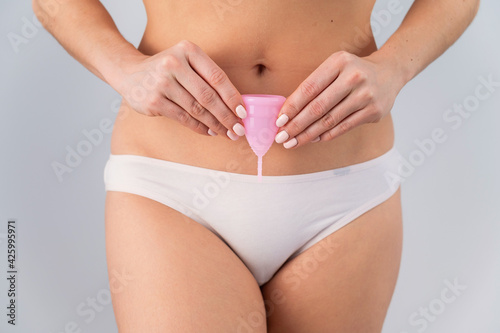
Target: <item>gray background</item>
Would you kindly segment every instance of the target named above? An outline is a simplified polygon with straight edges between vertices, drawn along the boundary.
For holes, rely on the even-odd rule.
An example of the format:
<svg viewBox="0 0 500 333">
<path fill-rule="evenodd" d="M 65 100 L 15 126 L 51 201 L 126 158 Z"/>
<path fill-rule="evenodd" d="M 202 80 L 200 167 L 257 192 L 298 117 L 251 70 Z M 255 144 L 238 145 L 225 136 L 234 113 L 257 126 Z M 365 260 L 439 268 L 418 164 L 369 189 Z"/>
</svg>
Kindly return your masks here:
<svg viewBox="0 0 500 333">
<path fill-rule="evenodd" d="M 70 57 L 44 29 L 23 30 L 24 20 L 33 21 L 32 5 L 27 1 L 3 1 L 0 6 L 0 160 L 0 332 L 65 332 L 65 325 L 74 321 L 82 332 L 117 332 L 108 296 L 109 288 L 105 257 L 103 216 L 105 195 L 102 174 L 109 151 L 110 134 L 104 132 L 102 141 L 92 146 L 92 150 L 71 173 L 65 173 L 60 182 L 52 167 L 53 162 L 65 163 L 67 145 L 73 150 L 86 139 L 82 131 L 96 129 L 103 119 L 114 120 L 119 95 Z M 444 332 L 465 333 L 474 332 L 491 333 L 500 331 L 500 194 L 499 123 L 500 88 L 496 87 L 489 98 L 480 101 L 474 112 L 456 128 L 442 118 L 454 104 L 471 103 L 480 77 L 492 76 L 494 81 L 500 81 L 500 48 L 498 41 L 500 3 L 495 0 L 483 0 L 478 16 L 458 42 L 402 90 L 392 111 L 396 129 L 396 145 L 406 159 L 419 163 L 403 182 L 404 246 L 400 275 L 383 333 Z M 6 323 L 6 220 L 15 217 L 18 222 L 18 325 L 14 328 Z M 124 36 L 137 46 L 146 23 L 142 2 L 129 0 L 113 1 L 104 1 Z M 436 128 L 441 128 L 447 138 L 428 156 L 422 154 L 415 140 L 428 140 Z M 443 290 L 447 287 L 446 280 L 466 286 L 448 305 L 440 300 Z M 392 16 L 390 22 L 376 37 L 380 46 L 405 16 L 402 12 Z M 8 35 L 29 36 L 16 52 L 9 41 Z M 418 311 L 429 306 L 434 317 L 424 320 Z M 389 1 L 378 1 L 374 11 L 385 10 Z M 99 306 L 94 310 L 86 303 L 96 297 Z M 400 1 L 406 11 L 412 1 Z"/>
</svg>

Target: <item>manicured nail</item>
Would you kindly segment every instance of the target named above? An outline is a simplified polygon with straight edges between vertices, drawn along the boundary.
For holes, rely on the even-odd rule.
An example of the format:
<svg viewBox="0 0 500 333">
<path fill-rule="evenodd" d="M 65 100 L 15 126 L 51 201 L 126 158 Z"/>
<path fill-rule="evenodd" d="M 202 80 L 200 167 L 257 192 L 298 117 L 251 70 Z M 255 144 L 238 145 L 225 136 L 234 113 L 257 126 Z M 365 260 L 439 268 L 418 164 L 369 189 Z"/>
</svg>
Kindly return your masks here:
<svg viewBox="0 0 500 333">
<path fill-rule="evenodd" d="M 238 139 L 240 137 L 234 134 L 229 130 L 227 132 L 227 136 L 232 140 L 234 141 Z"/>
<path fill-rule="evenodd" d="M 275 138 L 276 143 L 282 143 L 290 137 L 286 131 L 282 131 L 278 133 Z"/>
<path fill-rule="evenodd" d="M 284 148 L 286 148 L 286 149 L 294 147 L 298 142 L 296 138 L 294 138 L 288 141 L 289 142 L 284 143 Z"/>
<path fill-rule="evenodd" d="M 240 105 L 236 107 L 236 112 L 238 116 L 242 119 L 246 118 L 247 114 L 246 109 L 241 105 Z"/>
<path fill-rule="evenodd" d="M 233 126 L 233 130 L 237 135 L 242 136 L 246 135 L 245 134 L 245 130 L 243 126 L 239 123 L 237 123 Z"/>
<path fill-rule="evenodd" d="M 277 127 L 281 127 L 285 125 L 288 121 L 289 119 L 287 115 L 285 114 L 283 114 L 277 119 L 276 124 Z"/>
<path fill-rule="evenodd" d="M 210 129 L 208 129 L 208 134 L 212 136 L 217 136 L 218 134 Z"/>
<path fill-rule="evenodd" d="M 317 142 L 320 141 L 320 137 L 318 135 L 318 137 L 311 141 L 311 142 L 315 143 L 313 142 Z"/>
</svg>

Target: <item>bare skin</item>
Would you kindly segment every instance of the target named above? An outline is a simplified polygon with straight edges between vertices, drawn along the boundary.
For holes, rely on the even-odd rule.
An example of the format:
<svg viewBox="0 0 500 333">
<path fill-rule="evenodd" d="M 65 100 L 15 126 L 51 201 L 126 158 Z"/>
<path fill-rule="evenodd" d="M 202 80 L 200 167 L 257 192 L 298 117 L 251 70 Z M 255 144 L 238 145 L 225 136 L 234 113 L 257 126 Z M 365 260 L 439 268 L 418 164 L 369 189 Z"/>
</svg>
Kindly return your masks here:
<svg viewBox="0 0 500 333">
<path fill-rule="evenodd" d="M 34 9 L 41 22 L 76 59 L 125 97 L 113 131 L 111 153 L 140 155 L 213 169 L 255 175 L 257 162 L 243 137 L 238 139 L 236 124 L 243 124 L 236 107 L 242 104 L 241 94 L 252 93 L 279 94 L 288 98 L 280 113 L 290 118 L 279 130 L 285 132 L 264 157 L 264 175 L 289 175 L 327 170 L 365 161 L 381 155 L 394 145 L 394 132 L 390 112 L 396 96 L 404 85 L 447 49 L 463 32 L 477 12 L 479 0 L 453 1 L 416 0 L 401 26 L 381 49 L 377 50 L 371 31 L 367 29 L 374 0 L 342 1 L 221 1 L 217 2 L 144 0 L 148 18 L 147 27 L 138 50 L 122 38 L 103 6 L 97 0 L 33 0 Z M 207 230 L 176 211 L 146 198 L 124 193 L 108 192 L 106 203 L 106 230 L 108 269 L 129 269 L 137 279 L 121 293 L 113 293 L 113 307 L 120 332 L 176 332 L 193 331 L 216 332 L 243 331 L 249 327 L 255 332 L 380 332 L 398 275 L 401 252 L 401 205 L 398 191 L 394 196 L 312 247 L 282 267 L 272 280 L 260 288 L 244 265 L 225 244 Z M 302 263 L 315 259 L 315 251 L 333 243 L 339 245 L 311 271 L 299 273 Z M 360 43 L 359 30 L 364 34 Z"/>
</svg>

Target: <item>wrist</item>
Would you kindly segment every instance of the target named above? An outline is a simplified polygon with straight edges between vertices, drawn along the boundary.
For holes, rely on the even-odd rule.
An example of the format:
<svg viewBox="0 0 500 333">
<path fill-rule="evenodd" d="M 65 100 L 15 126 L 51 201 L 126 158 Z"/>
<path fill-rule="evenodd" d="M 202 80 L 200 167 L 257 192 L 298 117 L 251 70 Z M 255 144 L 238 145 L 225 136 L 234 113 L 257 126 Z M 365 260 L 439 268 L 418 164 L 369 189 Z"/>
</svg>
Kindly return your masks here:
<svg viewBox="0 0 500 333">
<path fill-rule="evenodd" d="M 402 57 L 397 54 L 393 51 L 388 52 L 383 48 L 374 52 L 365 58 L 367 60 L 375 64 L 379 65 L 390 79 L 392 81 L 398 86 L 399 90 L 403 88 L 413 77 L 410 67 L 404 62 Z"/>
<path fill-rule="evenodd" d="M 127 79 L 133 71 L 132 69 L 134 65 L 148 57 L 139 51 L 131 44 L 127 42 L 127 43 L 114 48 L 108 55 L 105 61 L 102 62 L 102 66 L 103 70 L 101 72 L 105 81 L 119 93 L 122 94 L 125 88 L 124 84 L 129 80 Z"/>
</svg>

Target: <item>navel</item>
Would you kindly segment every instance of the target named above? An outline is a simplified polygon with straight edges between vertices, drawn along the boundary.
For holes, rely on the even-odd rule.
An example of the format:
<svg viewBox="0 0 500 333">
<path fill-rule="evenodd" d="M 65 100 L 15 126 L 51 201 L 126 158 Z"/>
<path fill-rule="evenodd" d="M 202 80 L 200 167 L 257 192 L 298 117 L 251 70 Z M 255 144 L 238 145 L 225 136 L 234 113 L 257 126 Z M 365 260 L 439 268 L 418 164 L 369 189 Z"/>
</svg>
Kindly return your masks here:
<svg viewBox="0 0 500 333">
<path fill-rule="evenodd" d="M 255 66 L 256 70 L 258 75 L 263 75 L 264 73 L 267 69 L 267 67 L 263 64 L 258 64 L 256 65 Z"/>
</svg>

